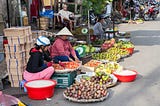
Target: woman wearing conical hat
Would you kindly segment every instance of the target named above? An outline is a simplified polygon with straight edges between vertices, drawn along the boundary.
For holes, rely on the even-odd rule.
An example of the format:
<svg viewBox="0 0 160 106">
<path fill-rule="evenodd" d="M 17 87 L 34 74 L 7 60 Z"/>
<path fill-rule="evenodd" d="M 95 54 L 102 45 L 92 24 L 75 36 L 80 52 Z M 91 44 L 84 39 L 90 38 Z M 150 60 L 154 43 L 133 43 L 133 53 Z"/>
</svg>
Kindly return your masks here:
<svg viewBox="0 0 160 106">
<path fill-rule="evenodd" d="M 76 53 L 72 46 L 68 40 L 69 35 L 70 36 L 72 37 L 73 35 L 65 26 L 63 29 L 59 31 L 56 35 L 56 39 L 54 43 L 51 45 L 50 50 L 51 57 L 52 57 L 55 63 L 58 63 L 59 61 L 63 62 L 64 61 L 79 61 L 79 56 L 77 52 Z"/>
</svg>

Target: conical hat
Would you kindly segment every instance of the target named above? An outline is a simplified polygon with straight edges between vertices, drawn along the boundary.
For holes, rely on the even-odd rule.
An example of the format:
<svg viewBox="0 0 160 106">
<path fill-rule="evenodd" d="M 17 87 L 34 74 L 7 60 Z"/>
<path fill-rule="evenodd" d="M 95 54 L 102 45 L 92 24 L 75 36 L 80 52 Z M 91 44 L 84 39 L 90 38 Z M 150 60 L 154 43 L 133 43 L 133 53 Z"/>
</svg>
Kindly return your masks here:
<svg viewBox="0 0 160 106">
<path fill-rule="evenodd" d="M 65 27 L 59 31 L 56 35 L 56 36 L 63 35 L 73 36 L 73 34 L 69 31 L 67 27 Z"/>
</svg>

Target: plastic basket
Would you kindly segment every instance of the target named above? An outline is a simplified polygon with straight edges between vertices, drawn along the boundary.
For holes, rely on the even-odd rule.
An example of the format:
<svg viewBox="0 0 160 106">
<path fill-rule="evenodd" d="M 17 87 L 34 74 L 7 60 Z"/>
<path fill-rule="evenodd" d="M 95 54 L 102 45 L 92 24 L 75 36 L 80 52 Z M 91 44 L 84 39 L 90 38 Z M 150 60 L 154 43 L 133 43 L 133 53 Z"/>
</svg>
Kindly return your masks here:
<svg viewBox="0 0 160 106">
<path fill-rule="evenodd" d="M 57 81 L 57 86 L 55 87 L 60 88 L 66 88 L 70 86 L 72 84 L 73 84 L 75 78 L 77 74 L 76 70 L 75 72 L 74 70 L 73 72 L 61 74 L 56 73 L 52 76 L 52 80 L 53 79 Z"/>
</svg>

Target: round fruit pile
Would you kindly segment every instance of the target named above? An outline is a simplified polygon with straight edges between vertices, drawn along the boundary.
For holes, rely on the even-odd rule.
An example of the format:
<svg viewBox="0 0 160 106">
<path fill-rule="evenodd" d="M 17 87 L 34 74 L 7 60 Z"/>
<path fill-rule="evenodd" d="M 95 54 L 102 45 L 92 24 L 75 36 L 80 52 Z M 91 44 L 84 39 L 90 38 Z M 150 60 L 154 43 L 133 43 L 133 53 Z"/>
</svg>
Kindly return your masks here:
<svg viewBox="0 0 160 106">
<path fill-rule="evenodd" d="M 109 75 L 98 75 L 100 76 L 95 75 L 97 76 L 92 76 L 90 80 L 91 82 L 102 85 L 102 84 L 107 85 L 112 84 L 113 80 Z"/>
<path fill-rule="evenodd" d="M 88 81 L 84 81 L 80 83 L 76 83 L 72 85 L 64 91 L 65 96 L 78 99 L 80 100 L 81 99 L 89 100 L 90 99 L 99 99 L 103 97 L 107 96 L 107 87 L 103 85 L 93 83 L 93 82 Z"/>
</svg>

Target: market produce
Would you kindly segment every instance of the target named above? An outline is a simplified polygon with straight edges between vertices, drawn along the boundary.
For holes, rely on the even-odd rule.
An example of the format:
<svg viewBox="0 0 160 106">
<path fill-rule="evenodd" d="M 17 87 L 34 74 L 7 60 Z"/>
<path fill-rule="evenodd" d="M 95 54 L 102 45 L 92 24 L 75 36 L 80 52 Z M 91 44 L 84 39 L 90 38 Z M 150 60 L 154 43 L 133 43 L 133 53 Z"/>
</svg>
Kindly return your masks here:
<svg viewBox="0 0 160 106">
<path fill-rule="evenodd" d="M 91 42 L 93 46 L 94 45 L 102 45 L 104 42 L 104 40 L 100 39 L 96 39 L 95 41 Z"/>
<path fill-rule="evenodd" d="M 113 46 L 120 48 L 134 48 L 134 44 L 132 42 L 128 41 L 119 41 Z"/>
<path fill-rule="evenodd" d="M 93 83 L 93 82 L 88 81 L 84 81 L 80 83 L 76 83 L 72 85 L 64 91 L 65 96 L 77 99 L 81 100 L 80 99 L 90 100 L 88 99 L 99 99 L 103 97 L 107 96 L 107 87 L 103 85 Z"/>
<path fill-rule="evenodd" d="M 82 76 L 81 80 L 80 78 L 81 82 L 82 82 L 86 80 L 87 81 L 93 82 L 93 83 L 97 84 L 101 84 L 102 86 L 102 84 L 107 86 L 108 85 L 112 84 L 113 80 L 110 76 L 111 75 L 104 73 L 106 72 L 99 71 L 95 73 L 97 74 L 94 76 L 89 77 L 91 76 Z"/>
<path fill-rule="evenodd" d="M 119 71 L 123 70 L 123 68 L 119 63 L 113 62 L 109 62 L 106 64 L 100 64 L 95 70 L 96 73 L 99 73 L 104 72 L 106 74 L 110 74 L 114 72 L 115 71 Z"/>
<path fill-rule="evenodd" d="M 115 47 L 113 47 L 109 49 L 105 52 L 92 54 L 92 58 L 96 60 L 105 60 L 112 61 L 116 62 L 117 61 L 122 57 L 129 55 L 129 52 L 125 50 Z"/>
<path fill-rule="evenodd" d="M 91 45 L 76 45 L 78 46 L 74 46 L 74 49 L 78 51 L 79 55 L 82 57 L 91 53 L 95 52 L 96 50 L 96 48 Z"/>
<path fill-rule="evenodd" d="M 101 47 L 102 51 L 106 50 L 110 48 L 114 45 L 115 41 L 115 39 L 113 38 L 109 40 L 107 40 L 103 43 Z"/>
<path fill-rule="evenodd" d="M 59 62 L 59 64 L 53 64 L 54 69 L 57 70 L 71 69 L 75 69 L 79 67 L 79 63 L 75 62 Z"/>
<path fill-rule="evenodd" d="M 91 60 L 85 64 L 83 65 L 85 66 L 92 67 L 96 67 L 101 64 L 101 62 L 96 60 Z"/>
</svg>

